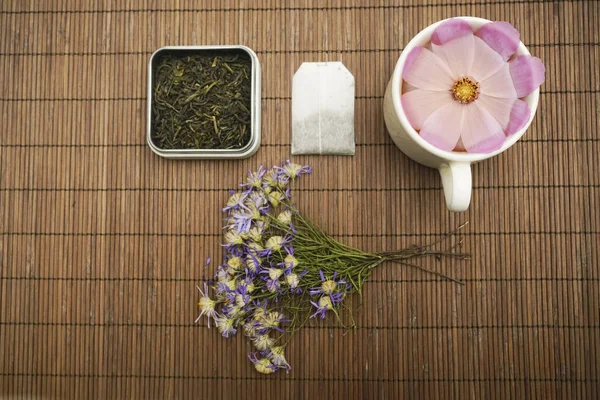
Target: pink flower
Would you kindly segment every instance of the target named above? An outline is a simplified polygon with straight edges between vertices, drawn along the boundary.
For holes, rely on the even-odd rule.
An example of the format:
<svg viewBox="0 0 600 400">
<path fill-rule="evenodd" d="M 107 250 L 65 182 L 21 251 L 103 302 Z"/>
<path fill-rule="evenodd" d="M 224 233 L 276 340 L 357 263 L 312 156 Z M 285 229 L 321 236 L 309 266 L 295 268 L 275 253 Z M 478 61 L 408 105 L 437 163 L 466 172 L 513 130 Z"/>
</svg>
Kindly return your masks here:
<svg viewBox="0 0 600 400">
<path fill-rule="evenodd" d="M 515 56 L 520 40 L 519 32 L 508 22 L 494 22 L 484 25 L 474 33 L 471 27 L 466 21 L 457 18 L 448 20 L 437 26 L 431 38 L 431 49 L 421 46 L 415 48 L 408 54 L 403 71 L 404 86 L 406 91 L 401 97 L 402 106 L 411 125 L 426 141 L 443 150 L 465 150 L 471 153 L 489 153 L 501 148 L 507 136 L 516 132 L 526 124 L 530 117 L 530 110 L 526 102 L 521 99 L 537 89 L 545 79 L 545 69 L 540 59 L 527 55 Z"/>
</svg>

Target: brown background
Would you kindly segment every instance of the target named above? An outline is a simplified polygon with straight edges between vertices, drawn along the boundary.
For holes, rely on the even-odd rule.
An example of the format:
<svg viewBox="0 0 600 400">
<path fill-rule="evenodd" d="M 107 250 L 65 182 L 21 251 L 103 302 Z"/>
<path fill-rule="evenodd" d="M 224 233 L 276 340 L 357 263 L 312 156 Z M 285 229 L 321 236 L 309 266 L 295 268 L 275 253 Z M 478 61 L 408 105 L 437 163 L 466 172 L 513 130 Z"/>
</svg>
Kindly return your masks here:
<svg viewBox="0 0 600 400">
<path fill-rule="evenodd" d="M 600 5 L 597 1 L 455 1 L 451 0 L 269 1 L 36 1 L 0 0 L 0 397 L 20 394 L 67 398 L 143 398 L 190 397 L 205 399 L 246 397 L 279 398 L 595 398 L 600 391 L 600 220 L 599 205 Z M 294 161 L 313 164 L 315 173 L 300 183 L 296 198 L 303 211 L 328 231 L 348 243 L 373 252 L 429 242 L 468 219 L 464 248 L 473 254 L 472 262 L 425 263 L 467 282 L 462 287 L 410 269 L 384 264 L 365 287 L 364 307 L 357 313 L 358 330 L 346 334 L 330 319 L 301 331 L 288 346 L 293 371 L 264 377 L 255 372 L 245 356 L 250 347 L 242 336 L 226 341 L 214 330 L 192 324 L 198 312 L 196 284 L 213 272 L 203 268 L 206 255 L 220 259 L 220 206 L 248 169 L 280 162 L 289 156 L 291 77 L 302 61 L 342 60 L 356 77 L 356 155 L 352 157 L 295 157 Z M 422 28 L 440 19 L 458 15 L 471 15 L 512 22 L 522 33 L 522 40 L 546 63 L 547 73 L 537 117 L 523 139 L 506 153 L 473 167 L 474 193 L 468 213 L 452 214 L 446 210 L 437 172 L 413 163 L 393 146 L 382 121 L 382 94 L 403 46 Z M 145 144 L 146 73 L 148 56 L 159 46 L 182 44 L 245 44 L 256 50 L 262 65 L 263 145 L 253 158 L 241 161 L 168 161 L 155 156 Z"/>
</svg>

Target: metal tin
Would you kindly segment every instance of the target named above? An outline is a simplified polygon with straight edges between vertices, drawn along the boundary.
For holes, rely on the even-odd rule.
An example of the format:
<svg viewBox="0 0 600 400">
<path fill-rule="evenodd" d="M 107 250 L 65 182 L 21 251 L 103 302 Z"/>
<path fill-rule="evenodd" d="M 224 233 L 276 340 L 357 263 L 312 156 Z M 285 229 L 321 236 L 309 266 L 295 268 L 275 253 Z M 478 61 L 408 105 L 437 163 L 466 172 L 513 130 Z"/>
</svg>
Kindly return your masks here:
<svg viewBox="0 0 600 400">
<path fill-rule="evenodd" d="M 261 70 L 259 61 L 254 51 L 247 47 L 242 45 L 213 45 L 209 46 L 171 46 L 163 47 L 157 50 L 151 55 L 148 66 L 148 88 L 147 111 L 147 143 L 153 152 L 162 157 L 173 159 L 240 159 L 247 158 L 254 154 L 259 148 L 261 140 Z M 192 52 L 200 54 L 204 51 L 218 51 L 220 50 L 242 50 L 248 53 L 252 62 L 251 81 L 251 137 L 249 142 L 245 147 L 238 149 L 162 149 L 156 146 L 152 140 L 152 96 L 153 92 L 152 81 L 152 66 L 154 58 L 162 52 L 165 51 L 175 52 L 180 51 L 188 53 Z"/>
</svg>

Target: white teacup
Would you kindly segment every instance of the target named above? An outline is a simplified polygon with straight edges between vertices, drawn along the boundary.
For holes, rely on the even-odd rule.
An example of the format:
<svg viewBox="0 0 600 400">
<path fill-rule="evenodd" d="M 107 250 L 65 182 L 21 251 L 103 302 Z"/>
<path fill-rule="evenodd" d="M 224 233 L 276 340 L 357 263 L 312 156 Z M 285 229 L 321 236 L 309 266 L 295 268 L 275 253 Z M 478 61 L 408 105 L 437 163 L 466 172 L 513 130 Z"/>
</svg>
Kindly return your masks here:
<svg viewBox="0 0 600 400">
<path fill-rule="evenodd" d="M 402 108 L 401 99 L 402 72 L 408 54 L 417 46 L 425 45 L 429 42 L 436 27 L 444 21 L 440 21 L 429 26 L 416 35 L 405 47 L 397 63 L 391 79 L 387 87 L 384 102 L 384 116 L 386 125 L 391 137 L 398 148 L 413 160 L 427 166 L 439 169 L 448 209 L 457 212 L 465 211 L 468 207 L 470 202 L 472 189 L 471 164 L 494 156 L 506 150 L 518 141 L 532 122 L 537 108 L 539 97 L 539 88 L 523 99 L 528 103 L 531 113 L 530 118 L 520 130 L 509 136 L 501 148 L 491 153 L 483 154 L 471 154 L 463 152 L 444 151 L 425 141 L 410 124 Z M 485 19 L 473 17 L 457 17 L 466 21 L 475 29 L 491 21 Z M 521 42 L 517 51 L 518 55 L 530 55 L 525 45 Z"/>
</svg>

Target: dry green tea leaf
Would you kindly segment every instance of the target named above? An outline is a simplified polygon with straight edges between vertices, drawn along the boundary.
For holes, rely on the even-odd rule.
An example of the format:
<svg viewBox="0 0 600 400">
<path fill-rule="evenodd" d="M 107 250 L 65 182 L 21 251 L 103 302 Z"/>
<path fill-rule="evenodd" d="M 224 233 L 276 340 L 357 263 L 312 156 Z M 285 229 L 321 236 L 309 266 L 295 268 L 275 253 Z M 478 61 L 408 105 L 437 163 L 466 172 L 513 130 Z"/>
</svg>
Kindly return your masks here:
<svg viewBox="0 0 600 400">
<path fill-rule="evenodd" d="M 201 54 L 180 55 L 167 52 L 155 60 L 153 82 L 152 121 L 152 139 L 156 146 L 163 149 L 229 149 L 242 148 L 250 141 L 251 121 L 251 59 L 244 51 L 206 51 Z"/>
</svg>

